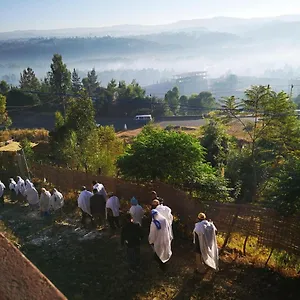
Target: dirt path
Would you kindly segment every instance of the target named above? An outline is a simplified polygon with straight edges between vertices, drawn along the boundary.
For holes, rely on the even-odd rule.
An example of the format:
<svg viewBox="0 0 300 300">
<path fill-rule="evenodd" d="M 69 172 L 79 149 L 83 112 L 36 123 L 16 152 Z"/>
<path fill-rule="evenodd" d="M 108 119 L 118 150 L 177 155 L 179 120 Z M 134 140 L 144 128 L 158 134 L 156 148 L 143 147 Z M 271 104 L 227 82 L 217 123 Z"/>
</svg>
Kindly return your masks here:
<svg viewBox="0 0 300 300">
<path fill-rule="evenodd" d="M 209 280 L 209 273 L 202 277 L 193 275 L 194 259 L 191 243 L 187 241 L 177 240 L 173 246 L 173 256 L 169 264 L 168 272 L 164 274 L 158 268 L 152 257 L 152 253 L 147 243 L 147 232 L 145 228 L 145 238 L 141 249 L 142 257 L 142 266 L 138 274 L 134 276 L 128 273 L 125 254 L 119 245 L 119 234 L 112 235 L 107 231 L 101 230 L 90 232 L 81 228 L 73 215 L 52 217 L 43 220 L 36 212 L 30 212 L 29 208 L 18 203 L 6 202 L 5 208 L 0 210 L 0 220 L 6 230 L 10 229 L 18 240 L 21 250 L 62 292 L 70 299 L 148 299 L 157 299 L 161 300 L 170 299 L 222 299 L 226 300 L 233 299 L 300 299 L 299 279 L 286 278 L 275 272 L 265 269 L 243 264 L 243 260 L 232 261 L 232 254 L 223 256 L 220 265 L 220 271 Z"/>
</svg>

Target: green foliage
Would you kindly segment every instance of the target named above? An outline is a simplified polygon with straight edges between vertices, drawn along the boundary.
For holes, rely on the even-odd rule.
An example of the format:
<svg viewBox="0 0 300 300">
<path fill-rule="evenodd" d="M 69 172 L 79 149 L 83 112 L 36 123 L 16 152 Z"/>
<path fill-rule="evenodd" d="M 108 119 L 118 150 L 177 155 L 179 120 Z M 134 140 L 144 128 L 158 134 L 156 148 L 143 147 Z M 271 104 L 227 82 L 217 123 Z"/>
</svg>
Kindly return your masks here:
<svg viewBox="0 0 300 300">
<path fill-rule="evenodd" d="M 40 100 L 39 101 L 39 97 L 35 94 L 27 93 L 22 90 L 23 89 L 12 88 L 7 94 L 7 105 L 10 106 L 33 106 L 38 104 Z"/>
<path fill-rule="evenodd" d="M 6 97 L 0 94 L 0 125 L 4 125 L 6 128 L 10 126 L 13 123 L 8 115 L 6 108 Z"/>
<path fill-rule="evenodd" d="M 215 107 L 216 103 L 214 98 L 211 92 L 202 92 L 197 95 L 198 94 L 192 94 L 188 101 L 189 106 L 193 113 L 194 114 L 204 113 L 209 111 L 213 108 Z"/>
<path fill-rule="evenodd" d="M 73 69 L 72 76 L 72 92 L 75 94 L 79 93 L 82 89 L 82 83 L 80 78 L 76 69 Z"/>
<path fill-rule="evenodd" d="M 203 200 L 219 200 L 220 195 L 224 196 L 225 201 L 228 197 L 228 191 L 226 187 L 225 180 L 220 180 L 212 167 L 204 162 L 205 151 L 197 139 L 185 133 L 173 131 L 167 131 L 154 127 L 151 125 L 147 125 L 127 149 L 124 155 L 120 156 L 117 163 L 122 175 L 126 178 L 141 181 L 146 181 L 157 180 L 178 186 L 192 189 L 199 192 Z"/>
<path fill-rule="evenodd" d="M 19 80 L 20 85 L 20 89 L 28 91 L 38 91 L 40 87 L 40 83 L 34 72 L 31 68 L 28 67 L 28 68 L 22 71 L 24 72 L 20 74 L 20 82 Z"/>
<path fill-rule="evenodd" d="M 178 87 L 175 86 L 173 89 L 168 91 L 165 95 L 165 101 L 168 105 L 172 113 L 175 115 L 178 113 L 179 108 L 179 104 L 180 104 L 179 100 L 180 94 L 179 96 L 179 91 Z"/>
<path fill-rule="evenodd" d="M 280 169 L 268 184 L 264 192 L 264 197 L 266 201 L 271 202 L 275 209 L 279 211 L 282 215 L 289 215 L 294 214 L 300 212 L 300 159 L 293 157 L 285 161 L 280 162 L 283 164 Z"/>
<path fill-rule="evenodd" d="M 89 71 L 86 78 L 83 78 L 82 82 L 83 86 L 88 93 L 89 96 L 91 97 L 95 97 L 96 90 L 100 87 L 100 84 L 99 84 L 97 75 L 95 70 L 94 67 L 90 73 Z"/>
<path fill-rule="evenodd" d="M 6 81 L 2 80 L 1 82 L 0 80 L 0 94 L 5 95 L 9 92 L 10 88 L 10 87 Z"/>
<path fill-rule="evenodd" d="M 230 144 L 230 138 L 226 131 L 225 126 L 220 123 L 217 119 L 215 120 L 211 119 L 209 123 L 203 127 L 203 136 L 201 139 L 201 144 L 207 151 L 205 157 L 206 161 L 211 163 L 212 167 L 222 167 L 227 164 L 228 157 Z"/>
<path fill-rule="evenodd" d="M 30 161 L 34 159 L 34 152 L 31 146 L 31 142 L 26 138 L 24 138 L 24 139 L 20 141 L 20 146 L 23 150 L 26 157 L 26 159 Z"/>
</svg>

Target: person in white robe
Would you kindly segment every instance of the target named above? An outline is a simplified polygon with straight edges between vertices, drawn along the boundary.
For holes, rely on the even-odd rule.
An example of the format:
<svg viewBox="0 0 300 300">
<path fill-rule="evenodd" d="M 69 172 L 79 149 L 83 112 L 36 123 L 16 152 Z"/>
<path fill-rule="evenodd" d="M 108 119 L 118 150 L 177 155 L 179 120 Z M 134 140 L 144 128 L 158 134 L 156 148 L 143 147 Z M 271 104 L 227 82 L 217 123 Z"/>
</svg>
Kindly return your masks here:
<svg viewBox="0 0 300 300">
<path fill-rule="evenodd" d="M 106 200 L 108 195 L 107 194 L 106 190 L 103 184 L 100 183 L 96 181 L 93 181 L 93 190 L 95 190 L 95 188 L 98 192 L 98 194 L 102 195 L 105 199 Z"/>
<path fill-rule="evenodd" d="M 23 179 L 19 176 L 17 176 L 17 181 L 18 193 L 22 195 L 23 196 L 24 196 L 25 190 L 25 183 Z"/>
<path fill-rule="evenodd" d="M 0 179 L 0 205 L 4 206 L 4 192 L 6 188 L 2 181 Z"/>
<path fill-rule="evenodd" d="M 138 224 L 141 226 L 142 226 L 142 220 L 144 215 L 144 211 L 143 209 L 138 203 L 137 199 L 134 196 L 131 200 L 131 207 L 129 211 L 132 217 L 133 223 Z"/>
<path fill-rule="evenodd" d="M 167 219 L 162 215 L 155 209 L 151 210 L 152 221 L 150 227 L 150 231 L 148 239 L 150 246 L 151 244 L 155 253 L 155 259 L 159 264 L 160 267 L 164 272 L 166 268 L 166 264 L 170 259 L 172 255 L 171 245 L 172 239 L 171 227 Z"/>
<path fill-rule="evenodd" d="M 40 207 L 41 215 L 44 216 L 48 216 L 51 214 L 49 213 L 50 207 L 50 201 L 51 193 L 44 188 L 41 189 L 40 202 Z"/>
<path fill-rule="evenodd" d="M 201 273 L 205 272 L 205 265 L 214 270 L 218 272 L 218 262 L 219 258 L 218 253 L 218 248 L 217 244 L 216 235 L 217 230 L 213 222 L 207 220 L 205 213 L 199 213 L 198 217 L 198 221 L 195 225 L 194 232 L 193 230 L 195 248 L 196 256 L 196 265 L 197 269 L 194 271 Z"/>
<path fill-rule="evenodd" d="M 159 200 L 156 199 L 152 201 L 152 208 L 157 210 L 160 214 L 166 218 L 169 224 L 171 231 L 171 237 L 173 240 L 173 232 L 172 227 L 173 221 L 173 217 L 171 209 L 167 206 L 160 204 Z"/>
<path fill-rule="evenodd" d="M 84 185 L 81 189 L 81 193 L 79 194 L 78 201 L 78 206 L 80 209 L 82 214 L 81 223 L 85 225 L 86 225 L 86 221 L 88 217 L 92 223 L 93 221 L 90 208 L 90 199 L 93 195 L 94 194 L 87 190 L 85 186 Z"/>
<path fill-rule="evenodd" d="M 34 185 L 29 179 L 28 179 L 26 179 L 25 182 L 25 192 L 26 190 L 27 189 L 35 186 Z"/>
<path fill-rule="evenodd" d="M 10 192 L 10 195 L 12 200 L 16 200 L 16 198 L 18 194 L 18 189 L 17 184 L 13 178 L 10 178 L 9 188 Z"/>
<path fill-rule="evenodd" d="M 110 193 L 109 198 L 106 203 L 106 212 L 107 220 L 111 228 L 111 229 L 115 230 L 116 228 L 120 228 L 119 220 L 119 216 L 120 204 L 119 198 L 112 193 Z"/>
<path fill-rule="evenodd" d="M 64 198 L 62 194 L 55 188 L 54 188 L 52 192 L 52 194 L 50 198 L 50 209 L 54 211 L 61 210 L 64 204 Z"/>
<path fill-rule="evenodd" d="M 28 187 L 25 191 L 25 196 L 28 202 L 31 209 L 32 210 L 38 209 L 39 205 L 39 196 L 37 191 L 33 185 L 32 187 Z"/>
</svg>

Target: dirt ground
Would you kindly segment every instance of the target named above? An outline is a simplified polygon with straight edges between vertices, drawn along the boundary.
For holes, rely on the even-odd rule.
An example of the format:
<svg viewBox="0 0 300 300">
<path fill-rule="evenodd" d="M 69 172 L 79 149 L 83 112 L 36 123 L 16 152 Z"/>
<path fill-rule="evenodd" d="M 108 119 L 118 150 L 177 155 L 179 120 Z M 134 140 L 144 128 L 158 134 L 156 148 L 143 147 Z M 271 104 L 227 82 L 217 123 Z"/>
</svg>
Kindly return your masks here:
<svg viewBox="0 0 300 300">
<path fill-rule="evenodd" d="M 257 266 L 229 251 L 222 255 L 220 263 L 220 272 L 213 274 L 209 272 L 204 275 L 194 275 L 194 255 L 191 241 L 183 240 L 175 238 L 173 246 L 173 256 L 169 263 L 167 272 L 162 274 L 153 258 L 153 253 L 147 242 L 148 229 L 144 228 L 145 236 L 141 251 L 142 262 L 139 272 L 133 275 L 128 272 L 125 250 L 120 247 L 119 231 L 114 234 L 107 230 L 98 229 L 91 232 L 80 227 L 77 215 L 62 215 L 52 216 L 47 219 L 42 219 L 37 212 L 31 212 L 27 205 L 6 200 L 5 207 L 0 209 L 0 231 L 4 231 L 7 237 L 12 240 L 29 259 L 70 299 L 141 299 L 145 300 L 190 299 L 218 300 L 249 299 L 300 299 L 300 279 L 286 277 L 281 274 L 268 269 Z"/>
</svg>

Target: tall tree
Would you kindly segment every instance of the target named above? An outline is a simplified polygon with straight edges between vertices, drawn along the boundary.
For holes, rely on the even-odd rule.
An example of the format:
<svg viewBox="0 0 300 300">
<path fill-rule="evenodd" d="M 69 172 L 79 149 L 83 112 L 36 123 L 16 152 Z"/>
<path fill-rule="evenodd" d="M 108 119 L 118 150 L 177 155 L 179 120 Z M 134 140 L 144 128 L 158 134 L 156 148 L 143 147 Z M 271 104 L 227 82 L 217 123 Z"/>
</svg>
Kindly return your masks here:
<svg viewBox="0 0 300 300">
<path fill-rule="evenodd" d="M 189 99 L 189 109 L 195 113 L 201 113 L 209 111 L 215 106 L 215 100 L 211 92 L 201 92 L 197 95 L 198 94 L 192 95 Z"/>
<path fill-rule="evenodd" d="M 98 81 L 98 77 L 96 73 L 95 68 L 93 68 L 90 73 L 89 71 L 86 78 L 83 78 L 82 82 L 84 87 L 88 93 L 88 94 L 90 97 L 94 97 L 96 93 L 97 88 L 101 87 L 100 86 L 100 84 Z"/>
<path fill-rule="evenodd" d="M 72 74 L 72 92 L 75 94 L 79 93 L 82 89 L 82 83 L 80 78 L 76 69 L 74 67 Z"/>
<path fill-rule="evenodd" d="M 6 81 L 2 80 L 0 83 L 0 94 L 5 95 L 9 92 L 10 88 L 10 87 Z"/>
<path fill-rule="evenodd" d="M 0 125 L 5 125 L 3 126 L 8 127 L 13 123 L 8 115 L 6 108 L 6 97 L 0 94 Z"/>
<path fill-rule="evenodd" d="M 179 103 L 180 105 L 179 98 L 179 91 L 178 87 L 174 87 L 173 89 L 168 91 L 165 95 L 165 101 L 168 105 L 173 114 L 176 115 L 179 109 Z"/>
<path fill-rule="evenodd" d="M 58 54 L 54 54 L 51 65 L 51 70 L 49 73 L 50 83 L 52 92 L 56 95 L 56 99 L 58 100 L 58 104 L 63 105 L 64 113 L 66 110 L 66 98 L 65 94 L 70 90 L 71 84 L 71 74 L 69 70 L 67 68 L 66 64 L 63 63 L 62 56 Z"/>
<path fill-rule="evenodd" d="M 33 70 L 29 67 L 28 68 L 23 70 L 23 71 L 20 75 L 20 79 L 19 84 L 20 82 L 20 88 L 24 90 L 34 91 L 38 91 L 40 87 L 40 83 Z"/>
</svg>

